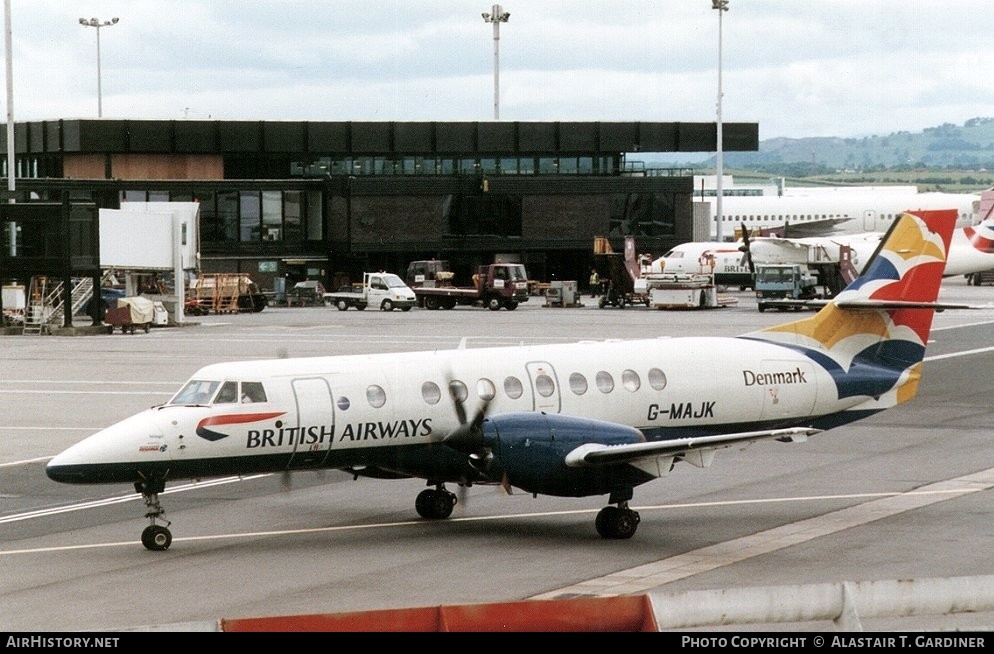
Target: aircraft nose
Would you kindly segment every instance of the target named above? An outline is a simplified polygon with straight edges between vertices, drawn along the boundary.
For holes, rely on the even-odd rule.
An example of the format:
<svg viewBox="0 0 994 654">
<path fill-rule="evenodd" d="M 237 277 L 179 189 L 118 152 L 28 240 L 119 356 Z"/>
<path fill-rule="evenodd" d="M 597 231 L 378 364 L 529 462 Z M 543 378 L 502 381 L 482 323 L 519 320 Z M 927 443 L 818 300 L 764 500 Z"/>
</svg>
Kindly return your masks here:
<svg viewBox="0 0 994 654">
<path fill-rule="evenodd" d="M 62 483 L 85 483 L 85 476 L 83 471 L 75 466 L 65 464 L 60 454 L 52 459 L 46 466 L 46 474 L 51 480 Z"/>
<path fill-rule="evenodd" d="M 165 457 L 165 447 L 160 454 L 158 448 L 149 446 L 162 439 L 162 434 L 150 412 L 146 411 L 126 419 L 88 437 L 52 458 L 46 466 L 46 475 L 54 481 L 73 484 L 94 483 L 129 480 L 139 458 L 153 464 L 155 459 Z"/>
</svg>

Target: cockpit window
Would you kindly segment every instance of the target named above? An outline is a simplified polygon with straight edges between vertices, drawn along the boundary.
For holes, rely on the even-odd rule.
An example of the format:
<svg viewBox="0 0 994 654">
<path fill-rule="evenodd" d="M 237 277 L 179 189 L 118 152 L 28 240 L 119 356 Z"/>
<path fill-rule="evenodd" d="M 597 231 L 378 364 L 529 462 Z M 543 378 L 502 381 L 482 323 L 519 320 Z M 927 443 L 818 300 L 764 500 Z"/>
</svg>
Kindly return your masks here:
<svg viewBox="0 0 994 654">
<path fill-rule="evenodd" d="M 186 405 L 197 404 L 207 404 L 211 399 L 215 391 L 220 386 L 221 382 L 217 381 L 195 380 L 191 380 L 177 393 L 169 403 Z"/>
<path fill-rule="evenodd" d="M 241 382 L 241 402 L 246 403 L 258 403 L 267 401 L 267 396 L 262 383 L 258 382 Z"/>
<path fill-rule="evenodd" d="M 235 403 L 238 399 L 238 383 L 233 381 L 228 381 L 223 384 L 214 401 L 215 404 L 224 403 Z"/>
</svg>

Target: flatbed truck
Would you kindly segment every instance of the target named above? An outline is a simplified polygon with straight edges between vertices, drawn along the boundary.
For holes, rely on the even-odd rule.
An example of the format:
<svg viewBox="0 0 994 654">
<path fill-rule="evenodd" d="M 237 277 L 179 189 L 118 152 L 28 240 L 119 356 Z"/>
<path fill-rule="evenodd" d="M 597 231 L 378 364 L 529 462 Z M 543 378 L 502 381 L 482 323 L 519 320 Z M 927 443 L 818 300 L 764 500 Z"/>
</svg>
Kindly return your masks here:
<svg viewBox="0 0 994 654">
<path fill-rule="evenodd" d="M 430 279 L 424 275 L 419 275 L 421 281 L 415 281 L 414 293 L 417 297 L 418 305 L 430 310 L 451 309 L 458 305 L 482 306 L 494 311 L 502 309 L 512 310 L 529 299 L 528 278 L 524 265 L 519 263 L 494 263 L 480 266 L 473 278 L 473 287 L 458 287 L 451 284 L 452 274 L 448 271 L 438 269 Z M 411 268 L 423 268 L 423 262 L 412 262 Z"/>
<path fill-rule="evenodd" d="M 323 297 L 326 304 L 332 304 L 342 312 L 354 306 L 357 310 L 364 310 L 368 305 L 386 311 L 391 311 L 396 308 L 407 311 L 417 304 L 417 299 L 413 292 L 400 277 L 392 273 L 378 272 L 380 273 L 364 273 L 361 287 L 324 293 Z"/>
</svg>

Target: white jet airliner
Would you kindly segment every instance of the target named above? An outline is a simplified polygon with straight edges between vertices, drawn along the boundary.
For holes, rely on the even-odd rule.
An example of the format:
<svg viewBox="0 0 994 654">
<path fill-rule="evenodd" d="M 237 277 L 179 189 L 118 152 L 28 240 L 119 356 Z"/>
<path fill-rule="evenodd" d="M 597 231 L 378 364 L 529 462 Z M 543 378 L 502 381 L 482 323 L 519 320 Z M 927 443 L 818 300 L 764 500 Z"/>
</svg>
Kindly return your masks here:
<svg viewBox="0 0 994 654">
<path fill-rule="evenodd" d="M 595 528 L 603 538 L 626 539 L 635 534 L 641 515 L 629 505 L 636 487 L 666 474 L 679 462 L 708 467 L 719 449 L 757 440 L 800 441 L 823 430 L 843 426 L 912 399 L 916 394 L 934 312 L 944 306 L 936 303 L 957 212 L 951 210 L 902 215 L 892 226 L 867 271 L 817 313 L 805 319 L 733 337 L 696 336 L 611 342 L 489 348 L 218 363 L 199 369 L 171 400 L 103 429 L 53 458 L 46 467 L 49 478 L 69 484 L 132 484 L 145 499 L 151 524 L 143 530 L 141 541 L 150 550 L 166 550 L 173 540 L 158 497 L 170 482 L 219 476 L 329 468 L 377 479 L 423 478 L 427 487 L 415 498 L 415 511 L 427 521 L 448 518 L 458 498 L 445 485 L 491 484 L 562 497 L 608 496 L 608 505 L 597 514 Z"/>
<path fill-rule="evenodd" d="M 790 233 L 782 235 L 795 237 L 822 236 L 868 232 L 885 232 L 897 217 L 904 211 L 951 209 L 957 210 L 957 226 L 964 227 L 977 222 L 981 195 L 973 193 L 919 192 L 914 187 L 894 191 L 870 190 L 840 188 L 835 192 L 823 191 L 807 195 L 722 196 L 722 235 L 730 235 L 744 225 L 752 234 L 762 230 L 782 229 L 786 226 Z M 714 231 L 716 204 L 713 198 L 705 198 L 711 205 L 711 224 Z"/>
</svg>

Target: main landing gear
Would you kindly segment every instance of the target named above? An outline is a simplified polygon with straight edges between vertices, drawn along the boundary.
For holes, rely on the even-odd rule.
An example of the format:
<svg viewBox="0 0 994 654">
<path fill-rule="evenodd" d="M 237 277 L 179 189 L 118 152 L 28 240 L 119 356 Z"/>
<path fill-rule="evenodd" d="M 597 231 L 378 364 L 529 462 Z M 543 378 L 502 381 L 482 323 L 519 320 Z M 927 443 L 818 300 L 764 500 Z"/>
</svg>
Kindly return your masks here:
<svg viewBox="0 0 994 654">
<path fill-rule="evenodd" d="M 165 481 L 151 479 L 135 483 L 135 488 L 143 497 L 148 511 L 145 515 L 152 523 L 144 529 L 141 536 L 141 542 L 146 549 L 154 551 L 164 551 L 171 545 L 172 535 L 168 528 L 171 523 L 163 517 L 165 513 L 158 499 L 158 494 L 165 490 Z M 156 524 L 157 519 L 164 521 L 166 525 Z"/>
<path fill-rule="evenodd" d="M 616 491 L 611 494 L 609 502 L 618 506 L 606 506 L 598 513 L 595 522 L 596 530 L 601 537 L 608 539 L 628 539 L 634 535 L 640 521 L 640 514 L 628 507 L 628 502 L 634 494 L 630 488 L 625 491 Z"/>
<path fill-rule="evenodd" d="M 423 518 L 432 520 L 449 518 L 457 501 L 457 495 L 445 489 L 444 484 L 437 483 L 434 488 L 425 489 L 416 496 L 415 506 L 417 513 Z"/>
</svg>

